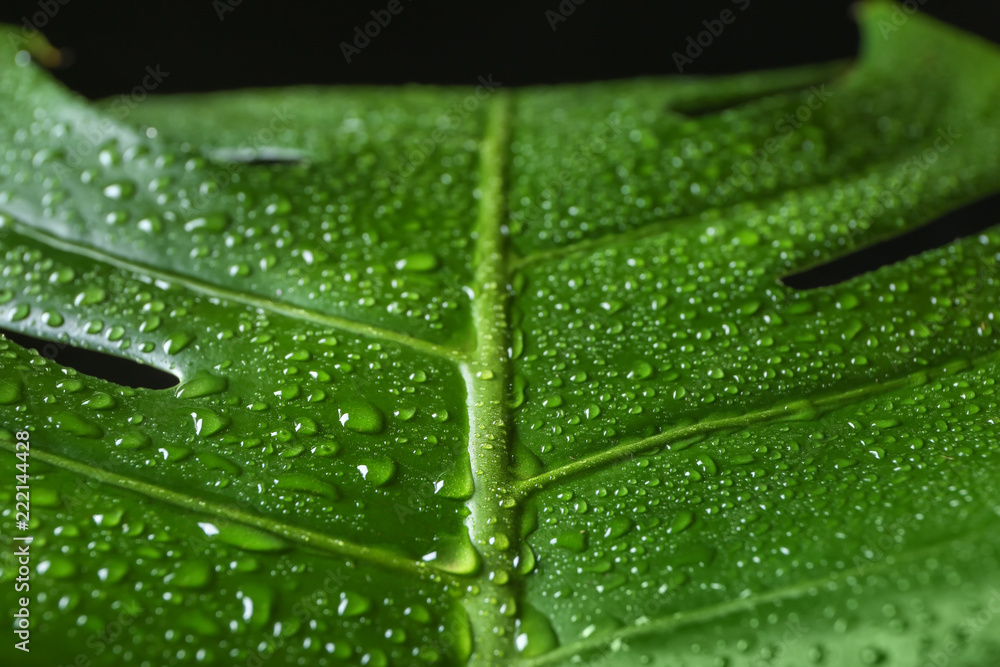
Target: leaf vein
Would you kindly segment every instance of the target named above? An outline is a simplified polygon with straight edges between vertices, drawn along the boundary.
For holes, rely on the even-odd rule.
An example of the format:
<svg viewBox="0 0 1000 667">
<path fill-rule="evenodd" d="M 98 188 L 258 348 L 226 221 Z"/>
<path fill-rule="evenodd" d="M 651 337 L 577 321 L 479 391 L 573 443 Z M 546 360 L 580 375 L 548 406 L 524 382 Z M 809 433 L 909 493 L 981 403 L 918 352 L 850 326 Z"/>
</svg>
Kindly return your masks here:
<svg viewBox="0 0 1000 667">
<path fill-rule="evenodd" d="M 460 350 L 440 345 L 391 330 L 285 303 L 257 295 L 243 293 L 182 275 L 174 272 L 158 269 L 117 256 L 80 243 L 57 238 L 26 223 L 14 219 L 4 224 L 15 232 L 52 248 L 84 257 L 142 276 L 178 285 L 203 296 L 243 305 L 262 311 L 284 316 L 316 325 L 397 344 L 425 354 L 455 362 L 462 360 L 463 354 Z"/>
<path fill-rule="evenodd" d="M 907 376 L 884 382 L 877 382 L 839 393 L 785 403 L 775 407 L 752 411 L 740 415 L 718 418 L 672 428 L 655 435 L 635 441 L 626 442 L 541 473 L 518 483 L 516 490 L 520 497 L 526 497 L 549 486 L 579 475 L 592 474 L 637 455 L 693 437 L 705 435 L 723 430 L 798 418 L 817 410 L 836 409 L 867 398 L 906 387 L 920 386 L 931 379 L 997 360 L 1000 353 L 993 352 L 971 361 L 959 360 L 914 372 Z"/>
<path fill-rule="evenodd" d="M 116 473 L 33 447 L 31 453 L 33 458 L 99 482 L 137 493 L 150 498 L 203 514 L 259 529 L 296 543 L 339 555 L 365 561 L 389 570 L 442 580 L 451 580 L 453 576 L 424 562 L 413 560 L 384 550 L 355 543 L 265 517 L 251 514 L 229 505 L 216 503 Z M 14 443 L 0 439 L 0 447 L 9 451 L 15 451 Z"/>
</svg>

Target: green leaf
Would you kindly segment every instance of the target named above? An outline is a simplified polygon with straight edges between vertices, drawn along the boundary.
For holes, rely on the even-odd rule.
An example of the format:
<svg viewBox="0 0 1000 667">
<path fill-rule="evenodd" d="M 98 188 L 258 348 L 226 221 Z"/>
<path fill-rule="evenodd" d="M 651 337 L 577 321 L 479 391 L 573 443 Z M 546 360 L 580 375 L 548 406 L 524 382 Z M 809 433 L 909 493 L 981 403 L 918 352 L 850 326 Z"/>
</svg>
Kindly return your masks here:
<svg viewBox="0 0 1000 667">
<path fill-rule="evenodd" d="M 0 327 L 52 342 L 53 360 L 0 338 L 0 445 L 5 463 L 0 600 L 15 612 L 27 597 L 31 653 L 17 651 L 13 632 L 0 647 L 4 664 L 71 665 L 461 665 L 988 665 L 998 656 L 1000 525 L 997 306 L 998 227 L 828 287 L 792 291 L 779 278 L 914 228 L 1000 189 L 1000 53 L 991 45 L 883 2 L 862 5 L 864 50 L 859 62 L 712 79 L 645 80 L 518 90 L 425 88 L 252 91 L 87 104 L 29 61 L 53 59 L 45 43 L 22 44 L 13 27 L 0 35 Z M 61 366 L 62 343 L 130 359 L 181 378 L 172 389 L 129 388 Z M 30 526 L 16 527 L 16 442 L 29 438 Z M 24 577 L 15 552 L 31 536 Z"/>
</svg>

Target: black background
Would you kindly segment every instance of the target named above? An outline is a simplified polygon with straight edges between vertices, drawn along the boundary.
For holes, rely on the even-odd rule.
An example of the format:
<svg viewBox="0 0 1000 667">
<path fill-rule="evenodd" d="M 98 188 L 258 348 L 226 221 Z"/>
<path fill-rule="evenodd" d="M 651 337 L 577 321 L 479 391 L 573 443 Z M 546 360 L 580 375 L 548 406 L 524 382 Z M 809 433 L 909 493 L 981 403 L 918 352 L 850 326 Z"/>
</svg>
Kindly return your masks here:
<svg viewBox="0 0 1000 667">
<path fill-rule="evenodd" d="M 469 0 L 463 3 L 399 0 L 404 9 L 348 64 L 339 43 L 352 41 L 354 29 L 373 19 L 368 12 L 384 10 L 389 0 L 358 2 L 278 0 L 3 0 L 0 21 L 22 25 L 26 18 L 67 55 L 56 75 L 70 87 L 92 98 L 128 92 L 143 79 L 145 66 L 158 66 L 169 74 L 156 93 L 185 92 L 263 86 L 354 83 L 393 84 L 409 82 L 473 84 L 479 75 L 491 74 L 506 86 L 591 80 L 678 73 L 671 54 L 684 49 L 687 38 L 705 29 L 701 21 L 716 19 L 724 8 L 733 9 L 738 16 L 686 71 L 697 74 L 729 73 L 850 57 L 856 54 L 858 40 L 849 2 L 750 0 L 744 12 L 732 0 L 649 2 L 546 0 L 525 4 Z M 1000 3 L 983 1 L 912 0 L 925 12 L 1000 42 Z M 546 11 L 559 12 L 560 3 L 574 10 L 552 30 Z"/>
</svg>

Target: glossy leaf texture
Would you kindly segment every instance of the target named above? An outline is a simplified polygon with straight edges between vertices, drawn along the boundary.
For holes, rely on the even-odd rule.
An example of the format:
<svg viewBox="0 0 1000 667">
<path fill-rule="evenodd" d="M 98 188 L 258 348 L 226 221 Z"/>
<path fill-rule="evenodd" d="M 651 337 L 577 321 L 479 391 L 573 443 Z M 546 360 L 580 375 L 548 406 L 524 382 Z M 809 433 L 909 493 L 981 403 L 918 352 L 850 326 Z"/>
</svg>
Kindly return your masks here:
<svg viewBox="0 0 1000 667">
<path fill-rule="evenodd" d="M 1000 409 L 997 396 L 1000 229 L 995 227 L 828 287 L 790 290 L 780 278 L 914 229 L 1000 190 L 1000 53 L 992 44 L 876 1 L 860 7 L 864 47 L 857 62 L 710 79 L 643 80 L 515 90 L 420 87 L 268 90 L 88 103 L 63 89 L 30 61 L 45 45 L 17 43 L 15 28 L 0 36 L 0 328 L 51 342 L 52 359 L 0 338 L 0 446 L 4 462 L 0 600 L 17 606 L 16 536 L 30 535 L 31 654 L 20 653 L 8 633 L 0 650 L 4 664 L 172 665 L 920 665 L 944 655 L 950 665 L 994 665 L 1000 619 Z M 60 365 L 62 343 L 129 359 L 180 377 L 172 389 L 128 388 Z M 30 527 L 15 527 L 15 433 L 30 430 Z"/>
</svg>

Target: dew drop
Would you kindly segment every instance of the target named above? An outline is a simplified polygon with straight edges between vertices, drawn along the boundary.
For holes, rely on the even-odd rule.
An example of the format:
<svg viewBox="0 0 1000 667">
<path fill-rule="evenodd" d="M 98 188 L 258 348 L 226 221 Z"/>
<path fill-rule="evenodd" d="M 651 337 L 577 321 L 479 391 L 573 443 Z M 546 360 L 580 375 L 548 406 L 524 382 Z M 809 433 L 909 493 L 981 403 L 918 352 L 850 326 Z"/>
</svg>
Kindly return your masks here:
<svg viewBox="0 0 1000 667">
<path fill-rule="evenodd" d="M 77 306 L 98 304 L 106 299 L 106 292 L 102 289 L 97 287 L 89 287 L 75 296 L 74 303 Z"/>
<path fill-rule="evenodd" d="M 356 466 L 366 481 L 376 486 L 381 486 L 386 484 L 393 479 L 396 472 L 396 464 L 391 460 L 384 457 L 380 457 L 367 460 L 364 464 Z"/>
<path fill-rule="evenodd" d="M 437 549 L 423 556 L 422 560 L 431 564 L 440 569 L 454 574 L 465 575 L 474 574 L 479 568 L 481 564 L 479 553 L 469 540 L 467 535 L 461 535 L 457 537 L 440 538 Z"/>
<path fill-rule="evenodd" d="M 197 589 L 204 588 L 210 581 L 212 572 L 210 566 L 205 562 L 188 558 L 181 561 L 179 567 L 164 578 L 164 582 L 173 584 L 182 588 Z"/>
<path fill-rule="evenodd" d="M 202 231 L 209 232 L 220 232 L 226 229 L 229 223 L 228 217 L 223 214 L 211 214 L 206 216 L 197 218 L 187 221 L 184 225 L 185 232 L 198 232 Z"/>
<path fill-rule="evenodd" d="M 115 444 L 120 447 L 127 450 L 131 450 L 143 448 L 149 446 L 152 442 L 150 437 L 143 433 L 138 431 L 129 431 L 124 433 L 121 437 L 115 440 Z"/>
<path fill-rule="evenodd" d="M 338 408 L 340 422 L 344 427 L 360 433 L 375 434 L 383 430 L 385 422 L 384 416 L 380 410 L 372 404 L 358 400 L 348 400 L 342 402 Z"/>
<path fill-rule="evenodd" d="M 337 608 L 337 613 L 343 617 L 351 617 L 358 616 L 365 613 L 371 609 L 372 604 L 370 599 L 358 593 L 347 591 L 343 591 L 340 595 L 340 601 Z"/>
<path fill-rule="evenodd" d="M 687 510 L 682 510 L 676 515 L 671 524 L 670 530 L 671 534 L 677 534 L 684 531 L 691 526 L 694 521 L 694 517 L 693 513 Z"/>
<path fill-rule="evenodd" d="M 278 478 L 275 484 L 275 488 L 283 490 L 287 490 L 298 491 L 315 495 L 326 498 L 332 501 L 336 501 L 340 499 L 341 495 L 338 489 L 334 486 L 308 475 L 300 473 L 287 473 Z"/>
<path fill-rule="evenodd" d="M 209 395 L 221 393 L 227 388 L 228 382 L 226 378 L 206 373 L 198 373 L 188 380 L 178 385 L 175 391 L 176 398 L 197 398 Z"/>
<path fill-rule="evenodd" d="M 396 262 L 395 267 L 399 270 L 413 272 L 428 272 L 436 270 L 440 264 L 440 260 L 436 255 L 426 252 L 415 252 L 407 255 Z"/>
<path fill-rule="evenodd" d="M 196 434 L 200 436 L 210 436 L 220 431 L 228 425 L 231 420 L 227 417 L 210 410 L 202 409 L 190 413 L 194 426 Z"/>
<path fill-rule="evenodd" d="M 22 386 L 20 380 L 9 378 L 0 380 L 0 405 L 8 405 L 17 403 L 22 400 Z"/>
<path fill-rule="evenodd" d="M 653 367 L 648 363 L 644 361 L 637 361 L 632 364 L 627 375 L 628 379 L 638 380 L 642 380 L 650 377 L 653 372 Z"/>
<path fill-rule="evenodd" d="M 214 536 L 221 542 L 250 551 L 261 552 L 272 552 L 283 551 L 289 547 L 288 543 L 276 535 L 241 524 L 235 523 L 225 523 L 221 527 L 210 523 L 199 523 L 207 536 Z"/>
<path fill-rule="evenodd" d="M 53 424 L 59 429 L 63 429 L 75 435 L 88 438 L 100 438 L 103 434 L 103 430 L 92 422 L 74 413 L 65 411 L 58 411 L 51 414 L 48 419 Z"/>
<path fill-rule="evenodd" d="M 548 618 L 529 604 L 525 603 L 521 607 L 520 617 L 517 621 L 516 626 L 515 645 L 520 654 L 526 657 L 535 657 L 551 651 L 559 645 L 557 637 Z"/>
<path fill-rule="evenodd" d="M 169 355 L 175 355 L 181 351 L 189 345 L 193 338 L 190 334 L 183 332 L 176 332 L 169 337 L 163 344 L 164 351 Z"/>
</svg>

